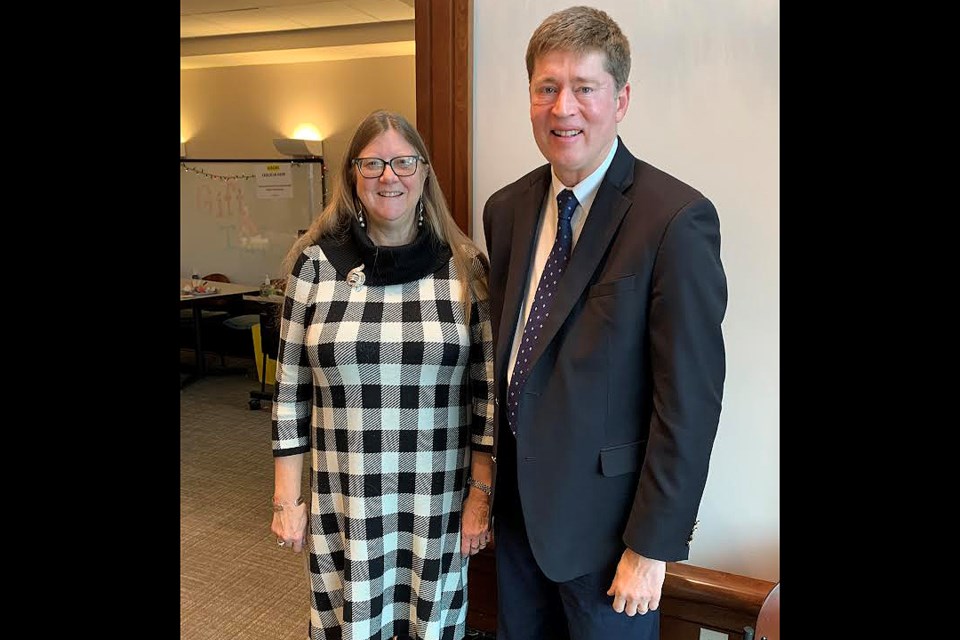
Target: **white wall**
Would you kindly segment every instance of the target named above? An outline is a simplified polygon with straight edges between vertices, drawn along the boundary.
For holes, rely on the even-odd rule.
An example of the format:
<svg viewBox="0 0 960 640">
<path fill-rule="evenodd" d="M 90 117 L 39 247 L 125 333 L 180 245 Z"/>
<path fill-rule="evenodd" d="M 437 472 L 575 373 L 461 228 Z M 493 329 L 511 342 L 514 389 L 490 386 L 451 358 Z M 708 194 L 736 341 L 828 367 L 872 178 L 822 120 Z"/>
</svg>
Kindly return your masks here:
<svg viewBox="0 0 960 640">
<path fill-rule="evenodd" d="M 727 369 L 722 417 L 689 564 L 779 582 L 779 0 L 595 0 L 590 4 L 611 14 L 631 41 L 631 105 L 618 131 L 631 152 L 699 189 L 716 204 L 721 220 L 722 258 L 728 278 L 729 300 L 724 326 Z M 474 0 L 474 170 L 473 233 L 483 247 L 482 209 L 489 194 L 545 162 L 534 142 L 529 124 L 525 51 L 530 35 L 547 15 L 577 2 L 554 0 Z"/>
<path fill-rule="evenodd" d="M 323 141 L 323 151 L 328 173 L 327 188 L 329 194 L 333 187 L 333 179 L 355 129 L 361 120 L 373 110 L 383 108 L 398 111 L 415 124 L 415 56 L 401 56 L 328 61 L 207 68 L 180 71 L 180 118 L 181 138 L 185 139 L 188 158 L 283 158 L 273 147 L 273 138 L 293 137 L 299 124 L 308 123 L 316 127 Z"/>
</svg>

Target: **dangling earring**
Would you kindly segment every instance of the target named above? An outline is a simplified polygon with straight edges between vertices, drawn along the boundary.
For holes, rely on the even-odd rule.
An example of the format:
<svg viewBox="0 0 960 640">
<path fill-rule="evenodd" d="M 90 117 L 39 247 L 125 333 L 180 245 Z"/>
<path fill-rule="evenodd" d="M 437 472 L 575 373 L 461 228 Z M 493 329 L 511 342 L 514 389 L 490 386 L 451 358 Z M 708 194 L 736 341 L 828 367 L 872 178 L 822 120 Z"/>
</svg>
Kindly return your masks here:
<svg viewBox="0 0 960 640">
<path fill-rule="evenodd" d="M 424 205 L 422 199 L 422 195 L 418 202 L 418 227 L 422 228 L 424 223 L 423 213 L 424 211 Z"/>
<path fill-rule="evenodd" d="M 365 219 L 364 219 L 362 203 L 357 202 L 357 208 L 356 215 L 361 228 L 365 228 Z"/>
</svg>

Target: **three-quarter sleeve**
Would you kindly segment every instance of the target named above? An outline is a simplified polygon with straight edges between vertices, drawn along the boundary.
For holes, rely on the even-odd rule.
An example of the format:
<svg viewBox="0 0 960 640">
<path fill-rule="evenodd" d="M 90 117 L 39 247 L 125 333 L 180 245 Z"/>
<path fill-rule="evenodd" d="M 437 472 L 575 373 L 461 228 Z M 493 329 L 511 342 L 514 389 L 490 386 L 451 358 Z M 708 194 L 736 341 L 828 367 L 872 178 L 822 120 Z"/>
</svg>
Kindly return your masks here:
<svg viewBox="0 0 960 640">
<path fill-rule="evenodd" d="M 287 281 L 280 328 L 280 337 L 272 414 L 272 444 L 274 457 L 305 453 L 310 447 L 310 428 L 314 391 L 313 376 L 305 346 L 305 335 L 312 316 L 318 284 L 318 270 L 316 262 L 305 253 L 300 256 Z"/>
<path fill-rule="evenodd" d="M 494 401 L 492 328 L 490 318 L 489 297 L 487 293 L 488 268 L 483 256 L 477 255 L 471 262 L 471 278 L 481 282 L 479 296 L 470 288 L 471 303 L 470 326 L 471 345 L 469 375 L 472 401 L 471 448 L 476 451 L 492 452 L 493 442 L 493 405 Z"/>
</svg>

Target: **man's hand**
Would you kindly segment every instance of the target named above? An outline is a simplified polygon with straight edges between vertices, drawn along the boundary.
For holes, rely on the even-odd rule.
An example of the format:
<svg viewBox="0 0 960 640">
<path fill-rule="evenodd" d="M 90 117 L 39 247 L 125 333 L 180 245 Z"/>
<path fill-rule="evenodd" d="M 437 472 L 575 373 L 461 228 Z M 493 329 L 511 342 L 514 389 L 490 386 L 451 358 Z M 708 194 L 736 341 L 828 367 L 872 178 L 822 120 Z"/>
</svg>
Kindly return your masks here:
<svg viewBox="0 0 960 640">
<path fill-rule="evenodd" d="M 644 557 L 627 548 L 623 553 L 617 567 L 616 573 L 607 595 L 614 596 L 612 606 L 617 613 L 625 613 L 631 617 L 638 613 L 642 615 L 659 608 L 663 582 L 665 578 L 666 562 Z"/>
</svg>

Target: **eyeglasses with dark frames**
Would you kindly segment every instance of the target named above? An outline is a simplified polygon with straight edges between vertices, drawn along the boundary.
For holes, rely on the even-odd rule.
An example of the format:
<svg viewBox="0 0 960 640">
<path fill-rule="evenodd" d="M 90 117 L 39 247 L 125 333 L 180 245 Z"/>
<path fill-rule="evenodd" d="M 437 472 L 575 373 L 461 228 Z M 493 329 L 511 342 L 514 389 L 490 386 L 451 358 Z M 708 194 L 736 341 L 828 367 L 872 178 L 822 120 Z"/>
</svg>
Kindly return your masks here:
<svg viewBox="0 0 960 640">
<path fill-rule="evenodd" d="M 357 167 L 361 175 L 366 178 L 379 178 L 384 172 L 387 165 L 389 165 L 396 176 L 401 177 L 405 177 L 410 176 L 416 173 L 419 161 L 427 165 L 426 159 L 418 156 L 413 155 L 409 156 L 400 156 L 387 160 L 373 157 L 355 158 L 353 162 Z"/>
</svg>

